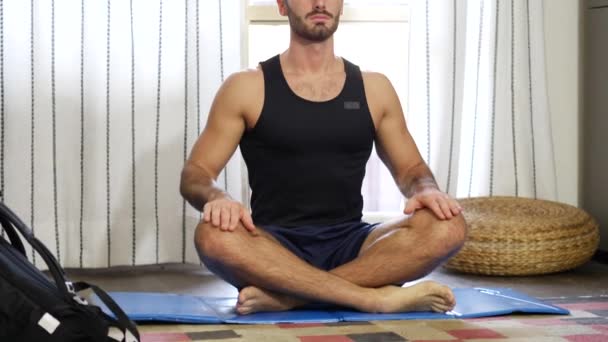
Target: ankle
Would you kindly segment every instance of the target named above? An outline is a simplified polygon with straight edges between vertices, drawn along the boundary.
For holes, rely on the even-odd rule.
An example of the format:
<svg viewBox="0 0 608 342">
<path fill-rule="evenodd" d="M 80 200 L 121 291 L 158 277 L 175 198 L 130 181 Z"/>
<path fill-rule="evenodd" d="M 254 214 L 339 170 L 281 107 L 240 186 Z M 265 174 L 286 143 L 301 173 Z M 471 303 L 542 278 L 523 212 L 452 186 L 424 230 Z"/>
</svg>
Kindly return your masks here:
<svg viewBox="0 0 608 342">
<path fill-rule="evenodd" d="M 360 303 L 359 307 L 357 307 L 360 311 L 372 313 L 379 313 L 383 312 L 385 299 L 381 292 L 374 288 L 366 288 L 362 295 L 362 299 Z"/>
</svg>

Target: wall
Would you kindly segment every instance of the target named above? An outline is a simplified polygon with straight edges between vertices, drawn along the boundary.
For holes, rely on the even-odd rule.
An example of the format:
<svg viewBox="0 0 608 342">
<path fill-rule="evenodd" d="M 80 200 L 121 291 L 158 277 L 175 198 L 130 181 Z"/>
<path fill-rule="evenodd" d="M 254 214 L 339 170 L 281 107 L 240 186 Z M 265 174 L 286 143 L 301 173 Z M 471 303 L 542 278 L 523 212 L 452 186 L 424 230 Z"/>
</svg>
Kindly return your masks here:
<svg viewBox="0 0 608 342">
<path fill-rule="evenodd" d="M 549 99 L 549 108 L 551 112 L 557 173 L 558 201 L 578 206 L 580 202 L 580 142 L 581 95 L 580 90 L 581 33 L 580 4 L 578 0 L 544 0 L 544 7 L 545 35 L 546 33 L 545 47 L 548 95 Z"/>
<path fill-rule="evenodd" d="M 600 223 L 600 249 L 608 253 L 608 183 L 605 178 L 608 173 L 608 156 L 606 149 L 608 138 L 606 131 L 608 124 L 608 99 L 605 95 L 608 91 L 608 68 L 605 63 L 608 58 L 608 47 L 605 43 L 608 30 L 608 0 L 597 0 L 588 3 L 588 9 L 584 10 L 584 34 L 583 71 L 584 89 L 582 98 L 584 105 L 582 117 L 582 125 L 581 184 L 581 205 Z"/>
</svg>

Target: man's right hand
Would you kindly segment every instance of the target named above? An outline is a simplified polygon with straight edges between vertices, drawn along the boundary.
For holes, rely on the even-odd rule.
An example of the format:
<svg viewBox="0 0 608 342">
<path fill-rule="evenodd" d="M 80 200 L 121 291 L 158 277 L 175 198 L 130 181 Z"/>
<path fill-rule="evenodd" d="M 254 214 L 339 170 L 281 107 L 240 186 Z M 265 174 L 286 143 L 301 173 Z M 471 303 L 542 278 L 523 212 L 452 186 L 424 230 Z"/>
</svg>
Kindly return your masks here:
<svg viewBox="0 0 608 342">
<path fill-rule="evenodd" d="M 210 223 L 214 226 L 219 228 L 223 231 L 233 232 L 241 221 L 243 225 L 250 233 L 257 234 L 256 228 L 253 222 L 251 215 L 247 209 L 239 202 L 229 198 L 220 198 L 206 203 L 203 208 L 204 218 L 203 216 L 204 221 Z"/>
</svg>

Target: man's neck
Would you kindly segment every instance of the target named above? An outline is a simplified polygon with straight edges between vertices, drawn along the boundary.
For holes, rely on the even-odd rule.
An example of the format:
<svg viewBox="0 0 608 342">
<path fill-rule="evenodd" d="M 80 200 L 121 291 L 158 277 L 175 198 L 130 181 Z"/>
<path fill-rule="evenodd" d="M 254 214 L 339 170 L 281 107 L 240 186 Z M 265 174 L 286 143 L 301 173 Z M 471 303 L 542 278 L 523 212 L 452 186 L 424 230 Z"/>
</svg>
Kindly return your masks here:
<svg viewBox="0 0 608 342">
<path fill-rule="evenodd" d="M 292 33 L 289 49 L 282 54 L 282 60 L 285 69 L 292 72 L 312 74 L 318 74 L 330 72 L 336 69 L 336 65 L 339 61 L 334 52 L 334 47 L 333 36 L 322 42 L 313 42 L 296 37 Z"/>
</svg>

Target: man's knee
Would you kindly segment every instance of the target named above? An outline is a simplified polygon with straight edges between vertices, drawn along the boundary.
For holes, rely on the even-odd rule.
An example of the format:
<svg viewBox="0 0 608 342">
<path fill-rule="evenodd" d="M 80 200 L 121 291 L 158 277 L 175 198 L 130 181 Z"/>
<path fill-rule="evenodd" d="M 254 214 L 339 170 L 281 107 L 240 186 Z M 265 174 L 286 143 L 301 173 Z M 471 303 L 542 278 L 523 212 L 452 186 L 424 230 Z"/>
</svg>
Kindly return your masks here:
<svg viewBox="0 0 608 342">
<path fill-rule="evenodd" d="M 445 236 L 446 249 L 450 251 L 450 255 L 455 253 L 462 248 L 467 236 L 467 225 L 462 213 L 450 219 L 442 222 L 447 226 L 445 230 L 448 233 Z"/>
<path fill-rule="evenodd" d="M 209 223 L 201 220 L 196 229 L 194 237 L 195 246 L 202 261 L 206 263 L 210 261 L 210 260 L 219 261 L 231 255 L 233 250 L 238 243 L 237 241 L 240 237 L 240 233 L 236 231 L 234 232 L 227 232 L 223 231 Z"/>
<path fill-rule="evenodd" d="M 429 209 L 421 209 L 418 223 L 423 230 L 429 234 L 428 246 L 435 247 L 428 250 L 442 256 L 445 255 L 450 256 L 456 253 L 463 245 L 467 235 L 467 227 L 466 222 L 462 214 L 455 216 L 450 219 L 441 220 Z"/>
<path fill-rule="evenodd" d="M 241 289 L 245 284 L 238 275 L 238 270 L 246 264 L 242 254 L 237 247 L 243 242 L 238 240 L 243 239 L 242 232 L 237 231 L 243 228 L 238 226 L 236 231 L 230 232 L 223 231 L 209 223 L 202 221 L 197 226 L 194 237 L 194 243 L 200 259 L 207 269 L 234 286 Z"/>
</svg>

